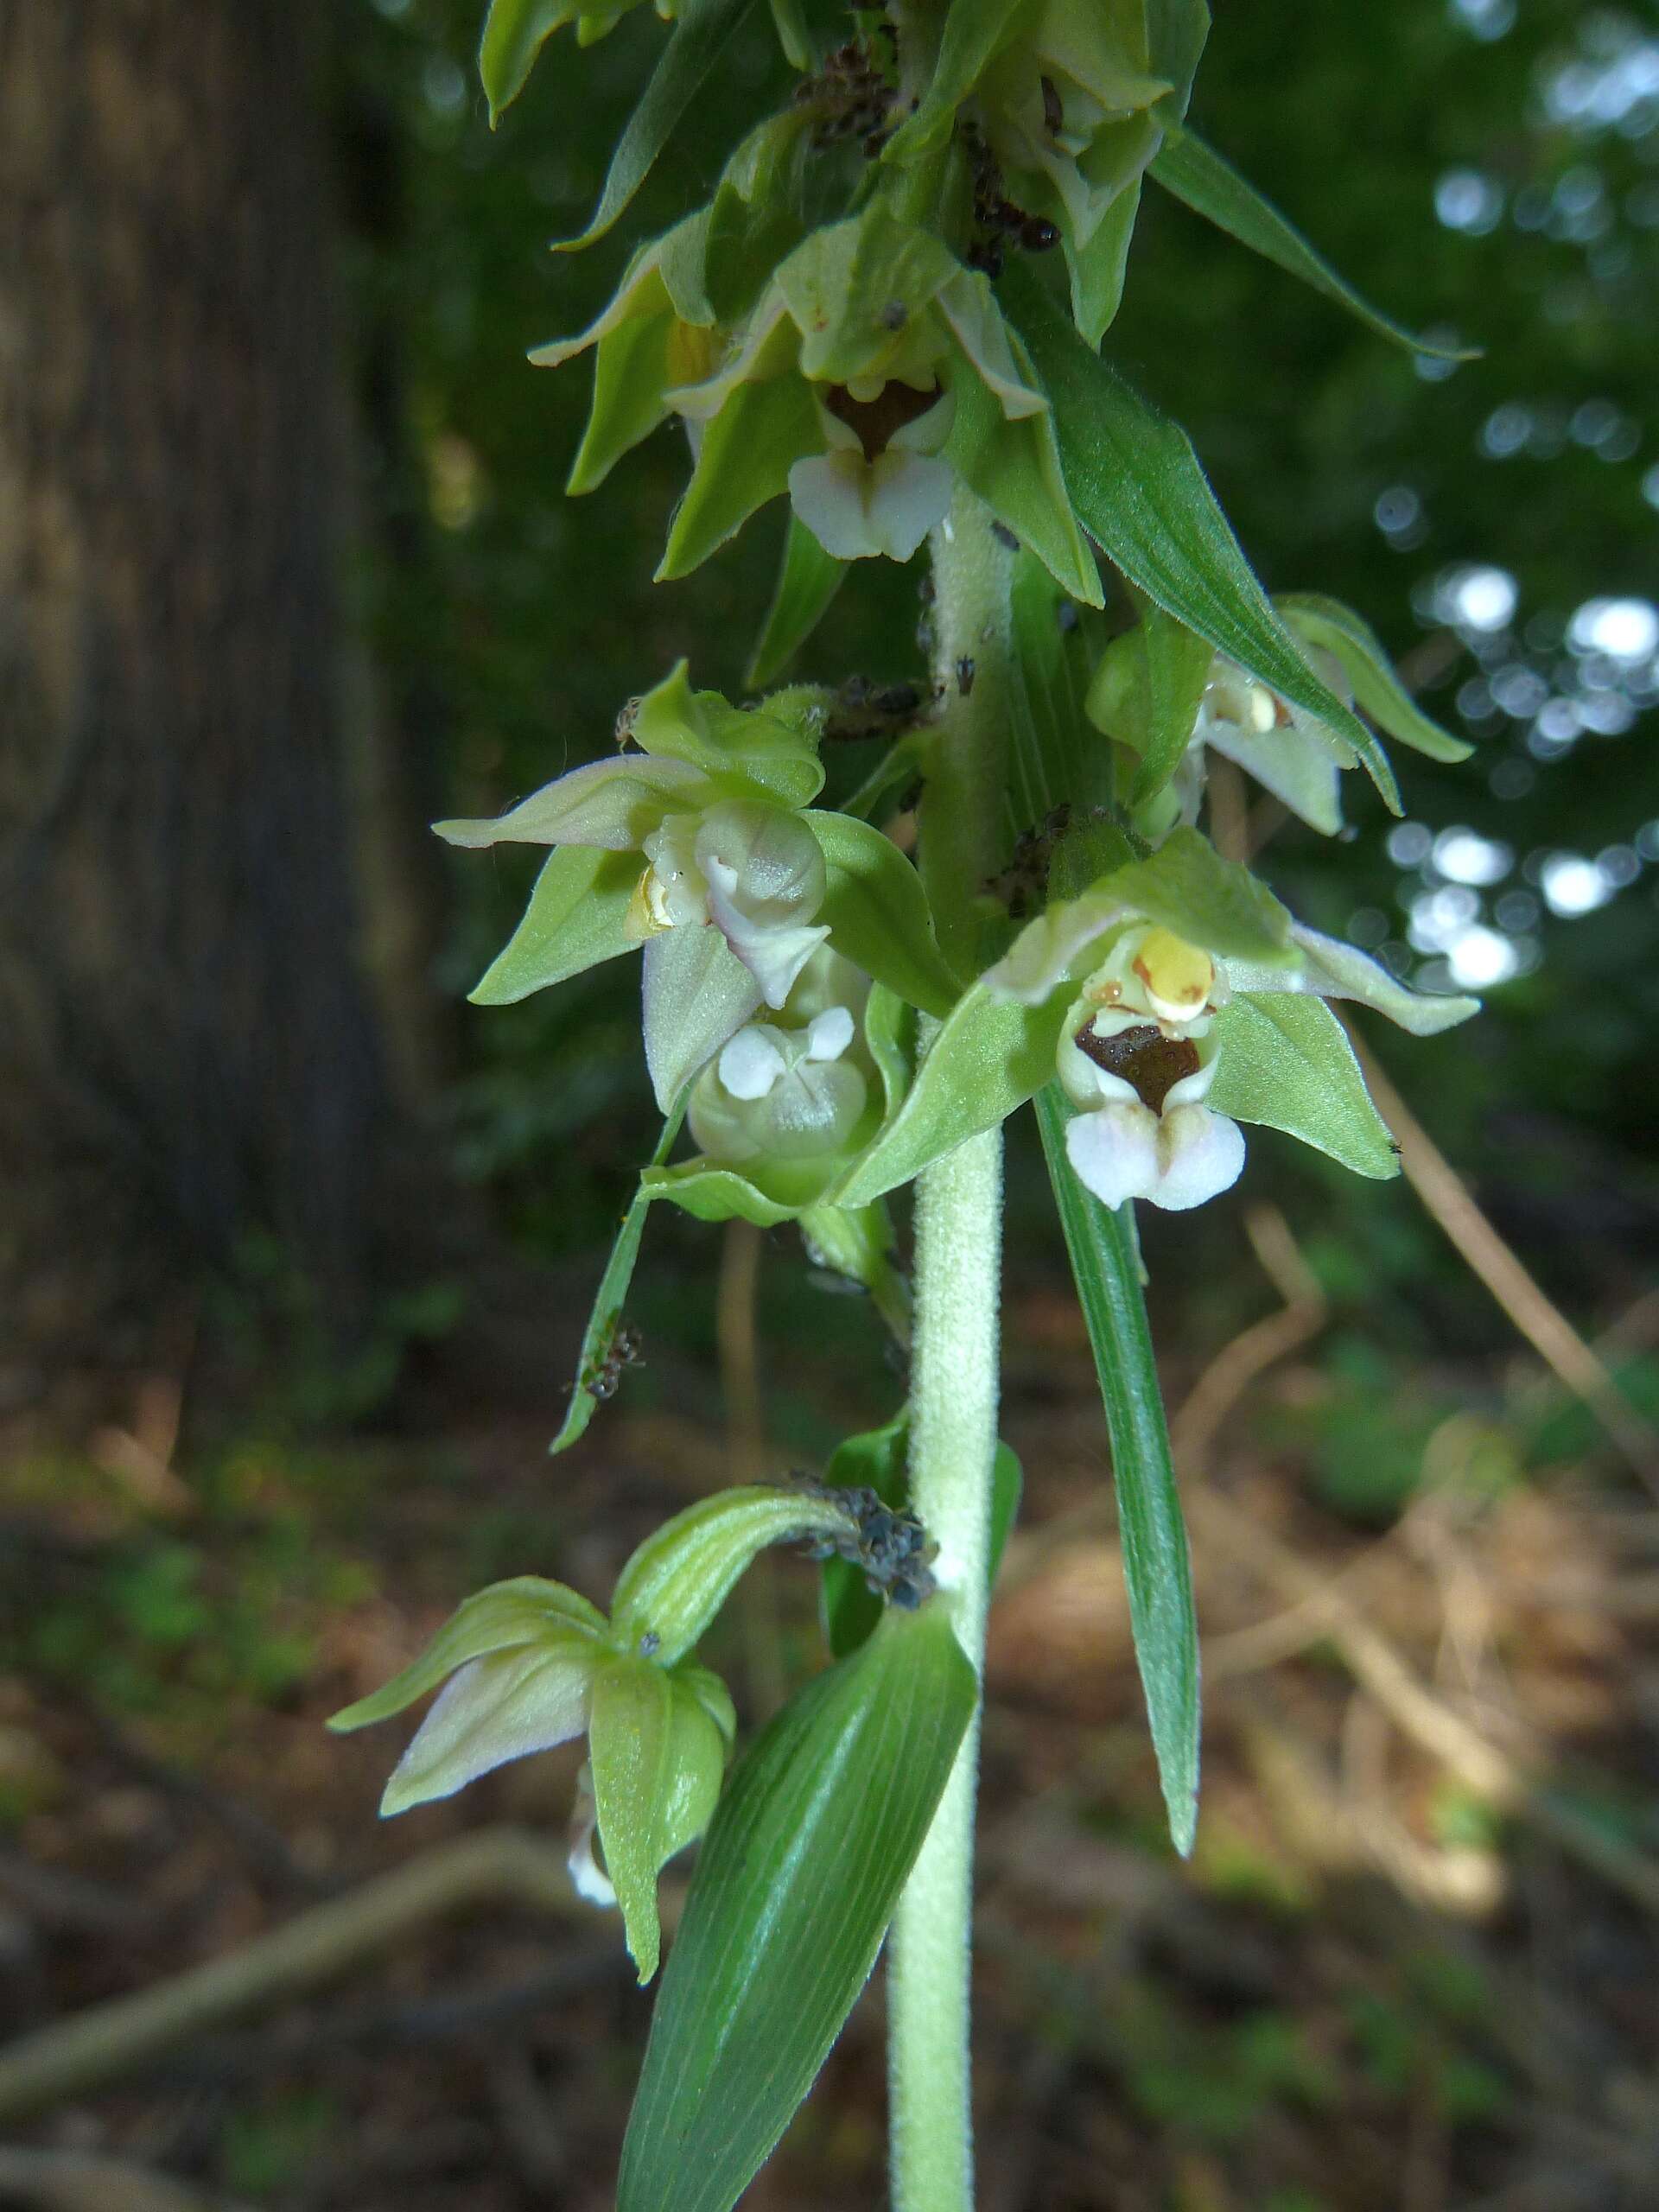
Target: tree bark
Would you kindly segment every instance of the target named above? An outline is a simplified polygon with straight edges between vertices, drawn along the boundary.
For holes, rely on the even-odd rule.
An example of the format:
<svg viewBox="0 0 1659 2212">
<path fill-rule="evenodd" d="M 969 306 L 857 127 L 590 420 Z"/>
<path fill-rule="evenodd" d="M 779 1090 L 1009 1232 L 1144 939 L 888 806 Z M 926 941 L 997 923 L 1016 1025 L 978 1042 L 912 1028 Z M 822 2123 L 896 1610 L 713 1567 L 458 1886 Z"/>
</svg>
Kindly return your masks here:
<svg viewBox="0 0 1659 2212">
<path fill-rule="evenodd" d="M 153 1318 L 256 1229 L 275 1236 L 342 1313 L 365 1282 L 385 1109 L 380 1046 L 359 968 L 341 770 L 334 595 L 340 419 L 329 318 L 325 152 L 312 80 L 314 9 L 289 0 L 14 0 L 0 8 L 0 1362 L 38 1376 L 57 1363 L 143 1363 Z"/>
</svg>

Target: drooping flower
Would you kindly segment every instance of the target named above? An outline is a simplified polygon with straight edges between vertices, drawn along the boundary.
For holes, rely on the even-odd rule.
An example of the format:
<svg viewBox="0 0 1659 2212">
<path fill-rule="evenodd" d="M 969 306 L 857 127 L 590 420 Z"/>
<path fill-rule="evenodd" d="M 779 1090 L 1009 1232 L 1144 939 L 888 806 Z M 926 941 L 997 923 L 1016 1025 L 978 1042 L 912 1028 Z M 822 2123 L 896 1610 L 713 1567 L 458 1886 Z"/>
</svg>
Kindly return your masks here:
<svg viewBox="0 0 1659 2212">
<path fill-rule="evenodd" d="M 619 1647 L 605 1616 L 573 1590 L 541 1578 L 520 1577 L 484 1590 L 463 1604 L 419 1656 L 379 1691 L 334 1715 L 329 1727 L 344 1733 L 392 1717 L 443 1685 L 385 1786 L 379 1809 L 387 1817 L 447 1797 L 500 1765 L 588 1736 L 590 1757 L 571 1826 L 572 1881 L 594 1903 L 620 1903 L 629 1948 L 644 1981 L 656 1970 L 659 1941 L 655 1893 L 659 1867 L 702 1832 L 712 1813 L 736 1726 L 730 1698 L 716 1675 L 683 1655 L 666 1667 L 645 1652 Z M 594 1831 L 605 1853 L 604 1871 L 594 1860 Z"/>
<path fill-rule="evenodd" d="M 644 1026 L 647 1063 L 664 1111 L 687 1081 L 762 1004 L 779 1009 L 828 930 L 814 920 L 826 893 L 823 849 L 799 810 L 823 783 L 812 734 L 803 721 L 734 709 L 715 693 L 692 693 L 683 664 L 630 711 L 624 740 L 639 748 L 569 772 L 498 818 L 446 821 L 435 828 L 449 842 L 470 848 L 516 841 L 554 847 L 524 922 L 474 995 L 500 1003 L 635 947 L 645 949 Z"/>
<path fill-rule="evenodd" d="M 874 1079 L 860 1027 L 869 982 L 850 963 L 825 947 L 813 954 L 776 1021 L 751 1021 L 728 1039 L 694 1086 L 687 1119 L 702 1154 L 714 1162 L 745 1168 L 769 1166 L 795 1173 L 822 1164 L 825 1173 L 855 1148 L 870 1119 Z"/>
</svg>

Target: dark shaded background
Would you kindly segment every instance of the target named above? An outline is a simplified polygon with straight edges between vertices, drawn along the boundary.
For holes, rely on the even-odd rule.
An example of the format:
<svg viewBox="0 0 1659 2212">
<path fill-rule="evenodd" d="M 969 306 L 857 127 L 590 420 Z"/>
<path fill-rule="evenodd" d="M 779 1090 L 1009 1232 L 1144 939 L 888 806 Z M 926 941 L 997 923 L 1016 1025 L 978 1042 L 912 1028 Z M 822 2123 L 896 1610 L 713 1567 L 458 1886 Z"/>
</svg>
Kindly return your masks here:
<svg viewBox="0 0 1659 2212">
<path fill-rule="evenodd" d="M 383 1676 L 478 1582 L 533 1569 L 599 1593 L 657 1519 L 735 1472 L 817 1461 L 898 1395 L 869 1315 L 811 1283 L 793 1240 L 653 1218 L 637 1300 L 649 1359 L 570 1459 L 544 1459 L 603 1241 L 653 1128 L 625 969 L 486 1014 L 461 995 L 518 916 L 531 857 L 441 855 L 421 826 L 441 811 L 487 812 L 607 745 L 618 705 L 687 652 L 702 682 L 737 688 L 782 534 L 775 512 L 683 585 L 650 587 L 684 455 L 666 429 L 581 503 L 560 493 L 588 399 L 585 372 L 531 372 L 525 347 L 584 323 L 613 284 L 627 242 L 562 260 L 662 32 L 645 10 L 584 56 L 561 41 L 493 136 L 473 77 L 474 4 L 83 0 L 0 14 L 0 2026 L 18 2037 L 245 1943 L 469 1828 L 560 1831 L 572 1763 L 555 1754 L 380 1833 L 372 1809 L 392 1746 L 325 1738 L 321 1716 Z M 1259 805 L 1244 826 L 1291 903 L 1423 979 L 1491 988 L 1484 1020 L 1440 1041 L 1370 1040 L 1522 1269 L 1523 1315 L 1548 1298 L 1603 1351 L 1639 1427 L 1618 1449 L 1493 1301 L 1478 1225 L 1436 1226 L 1412 1186 L 1363 1185 L 1268 1133 L 1227 1202 L 1145 1228 L 1210 1641 L 1206 1808 L 1192 1870 L 1167 1859 L 1123 1622 L 1094 1384 L 1027 1137 L 1012 1153 L 1007 1423 L 1028 1489 L 993 1634 L 979 2030 L 987 2206 L 1182 2212 L 1593 2212 L 1654 2201 L 1657 1462 L 1638 1420 L 1659 1415 L 1656 1092 L 1659 643 L 1659 35 L 1645 11 L 1515 0 L 1404 0 L 1389 11 L 1220 5 L 1196 120 L 1383 305 L 1485 346 L 1482 360 L 1429 375 L 1149 190 L 1113 352 L 1188 427 L 1268 585 L 1335 592 L 1376 624 L 1433 711 L 1479 741 L 1459 768 L 1402 759 L 1408 823 L 1351 789 L 1353 839 L 1333 848 Z M 605 1922 L 540 1916 L 495 1894 L 453 1929 L 421 1920 L 318 1996 L 268 2003 L 22 2117 L 0 2147 L 0 2203 L 134 2206 L 159 2174 L 213 2202 L 324 2208 L 603 2206 L 646 2015 Z M 880 1990 L 867 2001 L 755 2203 L 865 2205 L 881 2191 Z M 709 1643 L 751 1723 L 817 1662 L 810 1569 L 782 1560 L 751 1579 Z M 803 660 L 806 674 L 915 672 L 913 580 L 863 566 Z M 639 236 L 705 187 L 779 67 L 758 28 L 641 200 Z"/>
</svg>

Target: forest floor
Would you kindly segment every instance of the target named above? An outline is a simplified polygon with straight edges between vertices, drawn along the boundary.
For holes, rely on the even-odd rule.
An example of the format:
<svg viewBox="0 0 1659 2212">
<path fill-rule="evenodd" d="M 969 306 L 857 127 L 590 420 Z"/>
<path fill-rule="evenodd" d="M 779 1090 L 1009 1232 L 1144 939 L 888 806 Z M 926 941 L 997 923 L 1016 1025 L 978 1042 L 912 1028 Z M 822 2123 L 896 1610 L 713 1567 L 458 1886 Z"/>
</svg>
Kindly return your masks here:
<svg viewBox="0 0 1659 2212">
<path fill-rule="evenodd" d="M 1121 1588 L 1095 1379 L 1071 1299 L 1040 1279 L 1010 1292 L 1005 1427 L 1027 1478 L 991 1626 L 979 1904 L 977 2086 L 983 2212 L 1634 2212 L 1659 2202 L 1659 1509 L 1560 1408 L 1554 1457 L 1515 1441 L 1546 1400 L 1533 1369 L 1494 1362 L 1381 1377 L 1339 1343 L 1289 1267 L 1286 1301 L 1198 1374 L 1170 1376 L 1205 1640 L 1205 1775 L 1198 1852 L 1183 1867 L 1164 1841 Z M 686 1351 L 652 1357 L 565 1460 L 546 1459 L 558 1391 L 536 1415 L 432 1399 L 417 1433 L 326 1444 L 251 1440 L 175 1455 L 177 1400 L 162 1383 L 71 1461 L 20 1452 L 0 1464 L 0 2204 L 130 2212 L 256 2206 L 291 2212 L 604 2212 L 648 2015 L 611 1921 L 536 1880 L 489 1877 L 466 1910 L 404 1918 L 315 1986 L 312 1966 L 259 2002 L 169 2029 L 144 2053 L 99 2046 L 25 2115 L 13 2075 L 32 2034 L 257 1942 L 370 1896 L 359 1886 L 483 1831 L 544 1836 L 556 1866 L 578 1754 L 549 1753 L 383 1827 L 373 1808 L 404 1731 L 330 1738 L 325 1714 L 386 1678 L 469 1589 L 512 1572 L 552 1573 L 602 1599 L 622 1557 L 656 1521 L 745 1467 L 802 1462 L 888 1407 L 838 1405 L 820 1367 L 862 1313 L 823 1300 L 822 1332 L 767 1300 L 767 1333 L 798 1332 L 756 1437 L 744 1344 L 724 1333 L 726 1401 Z M 885 2201 L 880 1972 L 807 2107 L 747 2202 L 759 2212 L 839 2212 Z M 819 1663 L 812 1568 L 779 1554 L 748 1579 L 703 1652 L 731 1681 L 746 1726 Z"/>
</svg>

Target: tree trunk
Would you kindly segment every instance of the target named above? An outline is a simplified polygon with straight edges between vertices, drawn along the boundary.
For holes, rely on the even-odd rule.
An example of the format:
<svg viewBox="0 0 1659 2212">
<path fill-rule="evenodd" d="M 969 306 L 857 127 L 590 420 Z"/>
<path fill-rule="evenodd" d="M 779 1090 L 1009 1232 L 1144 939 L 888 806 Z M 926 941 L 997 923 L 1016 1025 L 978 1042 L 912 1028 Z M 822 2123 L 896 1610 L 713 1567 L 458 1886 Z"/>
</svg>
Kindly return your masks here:
<svg viewBox="0 0 1659 2212">
<path fill-rule="evenodd" d="M 375 1025 L 359 976 L 349 873 L 353 836 L 342 797 L 334 597 L 340 414 L 327 307 L 329 264 L 324 152 L 311 79 L 313 10 L 293 0 L 12 0 L 0 6 L 0 1357 L 17 1381 L 71 1363 L 143 1363 L 156 1317 L 255 1230 L 276 1236 L 340 1313 L 360 1296 L 369 1256 L 385 1095 Z"/>
</svg>

